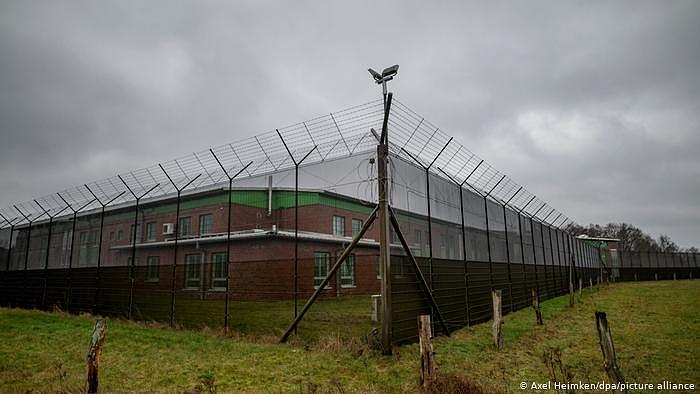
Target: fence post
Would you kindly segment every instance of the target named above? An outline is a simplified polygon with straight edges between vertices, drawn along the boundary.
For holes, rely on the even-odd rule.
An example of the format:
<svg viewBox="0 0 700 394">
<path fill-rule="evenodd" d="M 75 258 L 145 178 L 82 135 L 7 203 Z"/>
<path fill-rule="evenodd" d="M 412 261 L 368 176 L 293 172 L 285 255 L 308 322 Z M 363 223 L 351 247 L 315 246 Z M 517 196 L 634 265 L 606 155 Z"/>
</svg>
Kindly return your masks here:
<svg viewBox="0 0 700 394">
<path fill-rule="evenodd" d="M 87 393 L 98 393 L 99 378 L 98 375 L 100 358 L 106 334 L 106 320 L 100 319 L 95 322 L 86 358 L 87 370 Z"/>
<path fill-rule="evenodd" d="M 596 322 L 596 326 L 598 333 L 601 350 L 603 354 L 603 366 L 609 378 L 619 383 L 624 383 L 625 379 L 617 365 L 615 351 L 611 331 L 607 321 L 606 314 L 605 312 L 596 311 L 595 314 Z"/>
<path fill-rule="evenodd" d="M 536 289 L 532 289 L 532 305 L 535 312 L 536 317 L 537 325 L 543 325 L 543 322 L 541 310 L 540 306 L 539 301 L 538 293 Z"/>
<path fill-rule="evenodd" d="M 579 299 L 581 303 L 582 301 L 582 296 L 583 278 L 581 277 L 579 277 Z"/>
<path fill-rule="evenodd" d="M 84 184 L 85 187 L 99 204 L 101 205 L 100 220 L 100 232 L 97 255 L 96 272 L 96 276 L 95 281 L 96 285 L 93 309 L 93 314 L 98 311 L 100 284 L 101 277 L 100 276 L 102 245 L 104 238 L 103 234 L 104 230 L 104 218 L 106 206 L 110 204 L 127 192 L 123 191 L 119 193 L 105 203 L 102 202 L 87 184 Z"/>
<path fill-rule="evenodd" d="M 569 266 L 568 264 L 569 272 L 569 307 L 573 307 L 574 303 L 573 288 L 573 271 L 574 255 L 572 249 L 572 242 L 571 238 L 569 234 L 567 234 L 567 241 L 569 253 Z"/>
<path fill-rule="evenodd" d="M 436 378 L 436 364 L 434 359 L 434 355 L 431 332 L 431 322 L 430 315 L 418 315 L 419 337 L 419 343 L 421 364 L 420 375 L 420 386 L 423 393 L 431 393 L 434 389 Z"/>
<path fill-rule="evenodd" d="M 139 206 L 140 200 L 160 185 L 159 182 L 139 196 L 136 195 L 133 190 L 124 180 L 119 174 L 117 176 L 136 200 L 135 207 L 134 228 L 132 236 L 132 248 L 130 270 L 130 281 L 129 296 L 128 315 L 128 319 L 132 320 L 133 302 L 134 295 L 133 295 L 135 280 L 134 276 L 135 272 L 136 248 L 137 236 L 139 227 L 138 222 Z M 178 194 L 178 204 L 179 202 L 179 192 Z"/>
<path fill-rule="evenodd" d="M 501 304 L 502 306 L 501 290 L 492 290 L 493 312 L 493 323 L 492 327 L 493 337 L 496 348 L 500 350 L 503 346 L 502 331 L 502 327 L 503 323 L 502 318 L 502 311 Z"/>
</svg>

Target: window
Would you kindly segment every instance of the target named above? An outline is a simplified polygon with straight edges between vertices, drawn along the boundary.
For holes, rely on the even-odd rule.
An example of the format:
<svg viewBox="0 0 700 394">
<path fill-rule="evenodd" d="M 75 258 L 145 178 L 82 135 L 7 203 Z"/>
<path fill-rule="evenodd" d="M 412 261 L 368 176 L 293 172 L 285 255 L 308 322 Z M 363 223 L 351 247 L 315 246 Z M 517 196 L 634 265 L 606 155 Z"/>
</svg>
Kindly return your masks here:
<svg viewBox="0 0 700 394">
<path fill-rule="evenodd" d="M 314 264 L 314 287 L 318 287 L 326 277 L 329 271 L 330 258 L 330 254 L 327 252 L 315 252 L 314 255 L 315 259 Z M 325 288 L 329 288 L 328 286 Z"/>
<path fill-rule="evenodd" d="M 159 272 L 160 260 L 159 256 L 147 256 L 147 264 L 146 281 L 151 282 L 155 282 L 159 281 Z"/>
<path fill-rule="evenodd" d="M 87 264 L 88 245 L 89 237 L 89 232 L 84 231 L 79 233 L 79 239 L 78 262 L 78 266 L 86 266 Z"/>
<path fill-rule="evenodd" d="M 129 238 L 130 240 L 134 240 L 134 226 L 133 223 L 130 227 L 130 233 Z M 138 239 L 140 234 L 141 228 L 140 224 L 137 224 L 136 227 L 136 239 Z"/>
<path fill-rule="evenodd" d="M 333 216 L 332 227 L 333 227 L 332 232 L 333 236 L 340 237 L 344 237 L 345 235 L 345 218 L 341 216 Z"/>
<path fill-rule="evenodd" d="M 354 237 L 358 234 L 359 234 L 361 230 L 363 225 L 363 221 L 360 219 L 352 219 L 352 236 Z"/>
<path fill-rule="evenodd" d="M 203 235 L 210 234 L 213 232 L 213 215 L 211 214 L 206 214 L 204 215 L 200 215 L 199 220 L 199 235 Z"/>
<path fill-rule="evenodd" d="M 414 230 L 414 246 L 412 251 L 415 257 L 420 257 L 421 255 L 422 239 L 422 232 L 419 230 Z"/>
<path fill-rule="evenodd" d="M 217 289 L 225 289 L 228 273 L 228 267 L 226 255 L 226 252 L 220 252 L 218 253 L 213 253 L 211 258 L 212 264 L 212 288 Z"/>
<path fill-rule="evenodd" d="M 390 231 L 390 242 L 395 244 L 400 242 L 398 235 L 398 234 L 391 226 Z"/>
<path fill-rule="evenodd" d="M 349 287 L 355 287 L 355 254 L 350 254 L 346 259 L 340 266 L 340 286 L 348 288 Z"/>
<path fill-rule="evenodd" d="M 115 239 L 115 235 L 114 231 L 111 231 L 109 235 L 109 239 L 110 241 L 114 241 Z"/>
<path fill-rule="evenodd" d="M 179 236 L 181 237 L 186 236 L 190 236 L 192 233 L 192 228 L 191 217 L 183 217 L 179 219 Z"/>
<path fill-rule="evenodd" d="M 201 268 L 201 254 L 192 254 L 184 256 L 186 260 L 185 275 L 185 288 L 200 288 Z"/>
<path fill-rule="evenodd" d="M 117 240 L 120 241 L 123 239 L 123 230 L 118 230 L 117 235 Z"/>
<path fill-rule="evenodd" d="M 146 224 L 146 241 L 154 241 L 156 238 L 156 222 L 150 222 Z"/>
</svg>

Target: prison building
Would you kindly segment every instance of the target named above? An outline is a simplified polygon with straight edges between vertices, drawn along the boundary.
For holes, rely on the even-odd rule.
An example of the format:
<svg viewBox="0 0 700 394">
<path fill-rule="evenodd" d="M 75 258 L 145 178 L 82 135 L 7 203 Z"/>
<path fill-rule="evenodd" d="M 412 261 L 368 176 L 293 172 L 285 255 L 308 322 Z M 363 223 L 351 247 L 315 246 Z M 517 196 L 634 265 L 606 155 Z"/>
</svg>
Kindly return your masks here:
<svg viewBox="0 0 700 394">
<path fill-rule="evenodd" d="M 388 114 L 388 200 L 417 268 L 405 253 L 395 230 L 390 233 L 391 273 L 378 270 L 378 224 L 368 222 L 377 204 L 377 138 L 385 117 L 383 99 L 374 101 L 155 165 L 92 182 L 0 209 L 0 300 L 3 305 L 59 309 L 125 316 L 136 319 L 228 325 L 233 319 L 231 301 L 240 306 L 255 303 L 247 313 L 276 313 L 283 309 L 285 318 L 296 314 L 298 305 L 319 289 L 342 250 L 364 226 L 368 228 L 357 247 L 321 291 L 323 299 L 339 302 L 380 292 L 380 279 L 391 280 L 393 335 L 398 342 L 416 336 L 416 315 L 436 312 L 425 300 L 429 293 L 452 328 L 490 319 L 491 315 L 491 290 L 502 290 L 504 313 L 530 305 L 532 289 L 544 300 L 567 292 L 569 280 L 589 282 L 602 276 L 606 260 L 622 280 L 698 277 L 698 256 L 694 254 L 657 255 L 616 253 L 616 260 L 592 241 L 579 239 L 566 231 L 572 220 L 493 167 L 397 99 Z"/>
</svg>

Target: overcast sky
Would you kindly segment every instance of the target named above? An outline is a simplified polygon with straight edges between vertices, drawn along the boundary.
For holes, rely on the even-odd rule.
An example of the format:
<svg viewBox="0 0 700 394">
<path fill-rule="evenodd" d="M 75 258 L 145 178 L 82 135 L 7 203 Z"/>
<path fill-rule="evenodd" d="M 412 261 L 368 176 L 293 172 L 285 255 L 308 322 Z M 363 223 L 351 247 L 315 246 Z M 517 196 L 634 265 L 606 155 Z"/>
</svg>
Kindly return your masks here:
<svg viewBox="0 0 700 394">
<path fill-rule="evenodd" d="M 700 1 L 556 1 L 520 1 L 440 4 L 436 2 L 249 2 L 9 1 L 0 1 L 0 207 L 75 185 L 236 140 L 376 98 L 380 92 L 365 70 L 400 63 L 400 73 L 390 86 L 398 98 L 504 172 L 581 224 L 620 221 L 633 223 L 655 236 L 666 232 L 683 247 L 700 245 Z"/>
</svg>

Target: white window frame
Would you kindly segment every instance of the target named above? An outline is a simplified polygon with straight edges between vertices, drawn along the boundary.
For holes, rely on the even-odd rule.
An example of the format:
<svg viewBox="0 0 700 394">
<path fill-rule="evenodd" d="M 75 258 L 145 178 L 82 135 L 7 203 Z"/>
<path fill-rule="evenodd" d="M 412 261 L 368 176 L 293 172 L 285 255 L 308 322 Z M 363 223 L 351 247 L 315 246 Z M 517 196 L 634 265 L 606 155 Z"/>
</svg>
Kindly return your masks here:
<svg viewBox="0 0 700 394">
<path fill-rule="evenodd" d="M 341 288 L 356 288 L 356 258 L 355 254 L 350 254 L 346 259 L 341 265 L 339 269 L 340 285 Z M 343 270 L 347 268 L 349 264 L 351 268 L 350 276 Z M 349 278 L 351 281 L 351 283 L 347 284 L 343 282 Z"/>
<path fill-rule="evenodd" d="M 333 236 L 338 237 L 344 237 L 345 235 L 345 216 L 333 215 L 332 220 L 332 232 Z"/>
<path fill-rule="evenodd" d="M 361 231 L 364 224 L 363 220 L 361 219 L 352 218 L 351 220 L 351 224 L 352 230 L 351 228 L 353 238 Z M 359 226 L 355 225 L 359 224 Z"/>
<path fill-rule="evenodd" d="M 208 235 L 213 233 L 214 223 L 214 218 L 213 214 L 209 213 L 207 214 L 203 214 L 199 215 L 199 234 L 200 236 L 204 235 Z M 203 221 L 207 219 L 211 219 L 207 226 L 204 225 Z"/>
<path fill-rule="evenodd" d="M 314 288 L 317 289 L 328 274 L 330 267 L 330 252 L 314 252 Z M 319 262 L 324 263 L 319 260 L 325 256 L 325 272 L 322 273 L 316 268 L 319 267 Z M 329 282 L 324 289 L 328 289 L 332 288 Z"/>
<path fill-rule="evenodd" d="M 156 230 L 157 222 L 149 222 L 147 223 L 146 224 L 146 241 L 155 241 L 156 239 Z"/>
<path fill-rule="evenodd" d="M 177 232 L 179 237 L 187 237 L 192 235 L 192 218 L 191 216 L 187 216 L 185 217 L 180 217 L 179 219 Z M 183 226 L 183 221 L 187 221 L 188 222 L 188 226 Z M 187 228 L 187 233 L 183 233 L 183 229 L 184 229 Z"/>
<path fill-rule="evenodd" d="M 202 253 L 197 253 L 195 254 L 189 254 L 185 255 L 185 266 L 184 281 L 185 279 L 184 288 L 187 289 L 200 289 L 202 285 Z M 192 272 L 196 273 L 197 277 L 190 278 L 190 265 L 198 265 L 197 269 Z M 198 284 L 197 286 L 190 286 L 189 282 L 197 280 Z M 195 257 L 197 257 L 198 262 L 191 262 L 190 259 Z"/>
<path fill-rule="evenodd" d="M 217 291 L 226 291 L 226 282 L 228 275 L 228 262 L 226 257 L 227 253 L 225 252 L 213 252 L 210 259 L 211 261 L 211 289 Z M 216 277 L 217 264 L 222 264 L 224 277 Z M 222 256 L 222 261 L 218 261 L 214 260 L 219 256 Z M 223 286 L 217 286 L 216 284 L 221 282 L 223 280 Z"/>
</svg>

